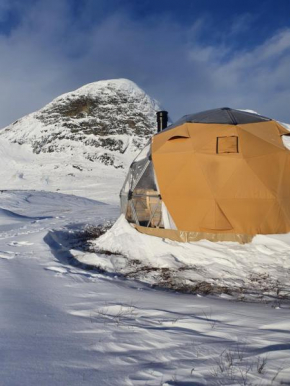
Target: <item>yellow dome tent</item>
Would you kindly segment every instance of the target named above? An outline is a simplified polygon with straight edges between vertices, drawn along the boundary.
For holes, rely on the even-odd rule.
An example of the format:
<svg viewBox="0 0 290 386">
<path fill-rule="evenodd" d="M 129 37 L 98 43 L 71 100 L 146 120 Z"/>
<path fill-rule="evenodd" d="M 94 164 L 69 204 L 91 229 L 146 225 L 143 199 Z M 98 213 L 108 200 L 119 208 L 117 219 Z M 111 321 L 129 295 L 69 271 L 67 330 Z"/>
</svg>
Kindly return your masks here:
<svg viewBox="0 0 290 386">
<path fill-rule="evenodd" d="M 283 145 L 282 136 L 290 133 L 276 121 L 256 114 L 227 108 L 222 108 L 185 116 L 174 124 L 154 136 L 131 165 L 125 182 L 120 194 L 122 210 L 128 221 L 134 225 L 139 232 L 180 241 L 193 241 L 203 239 L 214 241 L 230 241 L 249 242 L 255 234 L 270 234 L 290 232 L 290 151 Z"/>
</svg>

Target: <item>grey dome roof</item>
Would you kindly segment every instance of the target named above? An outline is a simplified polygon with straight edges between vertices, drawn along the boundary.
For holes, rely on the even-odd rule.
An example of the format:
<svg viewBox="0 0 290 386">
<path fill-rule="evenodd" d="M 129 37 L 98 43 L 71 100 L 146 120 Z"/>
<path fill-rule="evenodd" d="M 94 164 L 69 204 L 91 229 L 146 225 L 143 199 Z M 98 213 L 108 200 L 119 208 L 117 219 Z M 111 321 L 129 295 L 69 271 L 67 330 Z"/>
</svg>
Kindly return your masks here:
<svg viewBox="0 0 290 386">
<path fill-rule="evenodd" d="M 196 123 L 219 124 L 226 124 L 235 125 L 242 124 L 255 123 L 269 121 L 272 119 L 257 114 L 239 110 L 233 109 L 226 107 L 222 107 L 224 108 L 219 108 L 200 112 L 183 116 L 183 117 L 168 127 L 166 130 L 182 125 L 184 123 Z"/>
</svg>

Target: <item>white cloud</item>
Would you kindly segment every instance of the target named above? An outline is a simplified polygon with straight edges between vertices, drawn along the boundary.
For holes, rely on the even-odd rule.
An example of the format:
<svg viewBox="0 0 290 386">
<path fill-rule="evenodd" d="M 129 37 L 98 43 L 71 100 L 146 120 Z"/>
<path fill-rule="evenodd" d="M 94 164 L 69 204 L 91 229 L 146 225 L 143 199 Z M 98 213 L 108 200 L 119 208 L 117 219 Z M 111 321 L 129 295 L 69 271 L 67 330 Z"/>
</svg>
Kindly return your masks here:
<svg viewBox="0 0 290 386">
<path fill-rule="evenodd" d="M 79 21 L 72 18 L 68 0 L 48 2 L 40 0 L 26 10 L 20 24 L 7 36 L 0 36 L 0 128 L 21 116 L 39 108 L 59 94 L 96 80 L 117 77 L 127 77 L 136 82 L 150 94 L 160 100 L 175 119 L 184 114 L 220 106 L 229 106 L 256 110 L 263 114 L 285 121 L 290 121 L 290 115 L 288 103 L 290 95 L 290 29 L 281 30 L 258 46 L 241 51 L 237 51 L 223 38 L 220 44 L 203 44 L 203 32 L 207 29 L 209 20 L 203 19 L 197 20 L 192 26 L 184 26 L 167 18 L 155 18 L 134 21 L 128 13 L 112 14 L 92 24 L 84 22 L 90 17 L 84 12 L 79 15 Z M 242 18 L 237 27 L 230 26 L 230 34 L 238 34 L 243 27 Z"/>
</svg>

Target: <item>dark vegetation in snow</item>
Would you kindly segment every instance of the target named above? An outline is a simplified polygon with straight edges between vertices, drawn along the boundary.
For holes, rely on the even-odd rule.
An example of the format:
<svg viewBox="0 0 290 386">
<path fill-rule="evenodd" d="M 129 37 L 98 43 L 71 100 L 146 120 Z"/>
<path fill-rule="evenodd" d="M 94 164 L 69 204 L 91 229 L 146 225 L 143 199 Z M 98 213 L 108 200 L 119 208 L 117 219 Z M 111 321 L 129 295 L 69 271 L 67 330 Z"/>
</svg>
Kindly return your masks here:
<svg viewBox="0 0 290 386">
<path fill-rule="evenodd" d="M 160 289 L 170 290 L 188 294 L 211 295 L 217 296 L 224 295 L 229 297 L 229 299 L 241 301 L 260 302 L 269 304 L 273 307 L 280 307 L 281 304 L 285 305 L 290 305 L 290 292 L 277 281 L 273 281 L 269 275 L 256 274 L 251 277 L 248 286 L 232 286 L 220 285 L 212 279 L 195 281 L 187 278 L 183 279 L 183 273 L 193 271 L 199 269 L 193 265 L 184 267 L 174 268 L 160 267 L 146 264 L 138 259 L 130 259 L 126 257 L 110 251 L 100 250 L 96 249 L 93 241 L 108 231 L 114 223 L 110 221 L 96 226 L 87 226 L 78 230 L 70 230 L 66 233 L 62 233 L 62 242 L 66 238 L 66 248 L 76 250 L 83 252 L 96 253 L 109 258 L 114 254 L 116 258 L 121 257 L 126 263 L 114 274 L 130 279 L 138 280 L 149 283 L 153 288 Z M 95 265 L 82 264 L 84 269 L 95 269 L 101 272 L 106 272 L 105 268 Z M 75 264 L 79 264 L 78 260 L 73 258 Z"/>
</svg>

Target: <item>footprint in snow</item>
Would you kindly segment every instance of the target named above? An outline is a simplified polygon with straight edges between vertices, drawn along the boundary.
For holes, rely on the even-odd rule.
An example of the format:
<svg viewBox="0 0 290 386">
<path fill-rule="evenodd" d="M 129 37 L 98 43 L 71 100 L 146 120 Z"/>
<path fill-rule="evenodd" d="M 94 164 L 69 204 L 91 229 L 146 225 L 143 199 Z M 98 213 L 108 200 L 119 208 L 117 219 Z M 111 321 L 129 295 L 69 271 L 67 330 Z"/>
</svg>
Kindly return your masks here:
<svg viewBox="0 0 290 386">
<path fill-rule="evenodd" d="M 0 254 L 0 259 L 4 259 L 9 260 L 14 258 L 15 256 L 15 254 L 13 252 L 9 251 L 1 251 Z"/>
<path fill-rule="evenodd" d="M 33 243 L 28 242 L 24 241 L 22 241 L 18 242 L 14 241 L 10 243 L 7 244 L 10 246 L 16 247 L 23 246 L 29 246 L 35 244 Z"/>
</svg>

